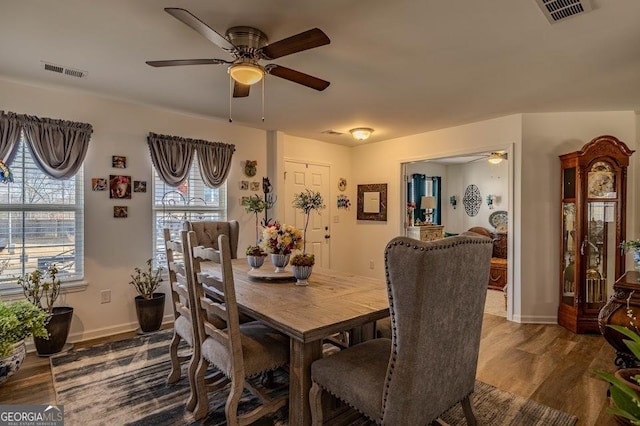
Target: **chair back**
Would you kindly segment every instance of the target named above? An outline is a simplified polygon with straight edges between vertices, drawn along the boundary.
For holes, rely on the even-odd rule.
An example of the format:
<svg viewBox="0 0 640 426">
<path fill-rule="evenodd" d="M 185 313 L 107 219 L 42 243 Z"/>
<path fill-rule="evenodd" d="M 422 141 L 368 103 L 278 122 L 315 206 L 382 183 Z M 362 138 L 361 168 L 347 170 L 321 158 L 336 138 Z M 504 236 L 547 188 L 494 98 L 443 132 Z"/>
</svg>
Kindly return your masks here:
<svg viewBox="0 0 640 426">
<path fill-rule="evenodd" d="M 218 239 L 219 235 L 227 235 L 229 242 L 231 259 L 237 258 L 238 243 L 239 237 L 239 223 L 235 220 L 229 221 L 185 221 L 182 228 L 187 231 L 194 231 L 196 236 L 197 246 L 202 246 L 206 248 L 212 248 L 217 251 L 219 251 Z M 219 254 L 215 254 L 213 260 L 219 263 Z"/>
<path fill-rule="evenodd" d="M 189 288 L 186 275 L 184 263 L 181 261 L 184 259 L 183 246 L 181 241 L 172 239 L 169 229 L 165 228 L 163 231 L 165 246 L 168 273 L 172 300 L 172 304 L 175 320 L 179 323 L 183 320 L 187 320 L 191 324 L 191 312 L 188 306 L 192 306 L 193 295 L 189 295 Z M 189 345 L 193 345 L 193 340 L 189 341 L 185 335 Z M 180 317 L 184 317 L 179 321 Z"/>
<path fill-rule="evenodd" d="M 489 275 L 492 244 L 490 239 L 469 232 L 456 236 L 430 242 L 415 241 L 406 237 L 397 237 L 390 241 L 385 250 L 386 279 L 390 303 L 392 338 L 392 349 L 386 376 L 383 397 L 383 424 L 425 424 L 471 393 L 474 388 L 484 306 Z"/>
<path fill-rule="evenodd" d="M 236 300 L 228 235 L 223 234 L 219 235 L 217 244 L 219 248 L 220 268 L 220 276 L 202 272 L 201 263 L 205 261 L 216 261 L 216 250 L 197 245 L 196 235 L 194 231 L 182 231 L 185 248 L 185 263 L 187 267 L 187 276 L 195 298 L 195 302 L 192 316 L 196 335 L 201 339 L 201 344 L 206 339 L 211 338 L 221 343 L 220 347 L 226 348 L 228 352 L 228 371 L 222 371 L 228 377 L 244 382 L 244 369 L 238 308 Z M 215 301 L 205 294 L 203 286 L 207 287 L 209 292 L 215 292 Z M 211 318 L 216 318 L 222 320 L 224 326 L 217 325 Z M 221 364 L 218 368 L 225 368 Z"/>
</svg>

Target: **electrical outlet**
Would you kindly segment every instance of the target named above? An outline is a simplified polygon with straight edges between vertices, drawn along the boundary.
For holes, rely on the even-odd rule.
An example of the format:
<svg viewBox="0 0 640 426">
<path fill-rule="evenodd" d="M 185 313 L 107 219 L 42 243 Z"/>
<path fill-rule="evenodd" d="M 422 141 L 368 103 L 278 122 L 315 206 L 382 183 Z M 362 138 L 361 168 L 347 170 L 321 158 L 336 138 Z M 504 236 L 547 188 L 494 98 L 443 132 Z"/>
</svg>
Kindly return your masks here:
<svg viewBox="0 0 640 426">
<path fill-rule="evenodd" d="M 100 298 L 101 304 L 110 303 L 111 301 L 111 290 L 107 289 L 109 290 L 102 290 L 100 293 Z"/>
<path fill-rule="evenodd" d="M 374 268 L 374 261 L 372 260 L 370 260 L 369 264 L 369 268 L 373 270 Z"/>
</svg>

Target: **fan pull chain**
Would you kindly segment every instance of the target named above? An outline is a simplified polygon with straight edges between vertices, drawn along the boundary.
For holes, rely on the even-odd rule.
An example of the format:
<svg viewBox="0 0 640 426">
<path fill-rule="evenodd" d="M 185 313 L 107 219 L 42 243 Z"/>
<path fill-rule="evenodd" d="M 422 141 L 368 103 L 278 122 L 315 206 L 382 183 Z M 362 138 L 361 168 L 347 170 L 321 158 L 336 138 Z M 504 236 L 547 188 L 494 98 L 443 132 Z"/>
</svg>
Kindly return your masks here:
<svg viewBox="0 0 640 426">
<path fill-rule="evenodd" d="M 262 122 L 266 121 L 265 120 L 265 113 L 264 115 L 265 107 L 265 83 L 266 77 L 265 79 L 263 75 L 262 82 Z"/>
<path fill-rule="evenodd" d="M 231 116 L 232 104 L 232 98 L 233 88 L 234 82 L 233 84 L 233 80 L 230 75 L 229 78 L 229 119 L 228 117 L 229 123 L 232 123 L 233 121 Z"/>
</svg>

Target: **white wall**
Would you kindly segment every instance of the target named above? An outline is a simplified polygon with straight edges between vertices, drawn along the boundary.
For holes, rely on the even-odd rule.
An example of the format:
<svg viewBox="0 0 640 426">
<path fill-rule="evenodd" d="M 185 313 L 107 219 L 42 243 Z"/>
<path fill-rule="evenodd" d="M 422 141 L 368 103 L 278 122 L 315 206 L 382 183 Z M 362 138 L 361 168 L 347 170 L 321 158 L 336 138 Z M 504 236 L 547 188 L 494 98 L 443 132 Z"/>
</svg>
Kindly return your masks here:
<svg viewBox="0 0 640 426">
<path fill-rule="evenodd" d="M 559 269 L 560 189 L 560 166 L 559 155 L 579 150 L 593 138 L 603 135 L 613 135 L 627 144 L 630 149 L 638 150 L 638 139 L 636 131 L 636 114 L 628 112 L 552 113 L 523 114 L 522 179 L 518 193 L 522 194 L 521 206 L 522 242 L 520 246 L 522 251 L 521 294 L 519 298 L 522 302 L 521 317 L 516 319 L 525 322 L 554 322 L 557 314 L 559 291 Z M 637 197 L 639 186 L 638 162 L 640 155 L 636 152 L 633 157 L 628 172 L 628 193 L 627 236 L 632 237 L 638 236 Z"/>
<path fill-rule="evenodd" d="M 283 159 L 330 166 L 330 192 L 325 200 L 330 220 L 330 268 L 347 271 L 352 271 L 351 259 L 350 255 L 356 244 L 352 239 L 355 222 L 356 202 L 356 186 L 351 173 L 351 166 L 352 156 L 350 148 L 344 146 L 283 134 L 279 134 L 283 144 L 281 152 Z M 351 210 L 337 209 L 337 195 L 345 195 L 351 200 Z M 344 177 L 347 181 L 347 187 L 345 191 L 338 191 L 338 180 Z M 280 187 L 285 188 L 282 182 Z M 279 214 L 284 217 L 283 211 Z M 283 173 L 278 173 L 281 178 Z"/>
<path fill-rule="evenodd" d="M 448 183 L 447 203 L 449 207 L 446 211 L 449 225 L 446 230 L 455 233 L 461 233 L 473 227 L 478 226 L 494 230 L 489 221 L 489 216 L 493 213 L 500 210 L 508 211 L 509 200 L 508 181 L 508 160 L 494 165 L 483 159 L 479 161 L 458 165 L 451 165 L 447 167 L 446 179 Z M 472 184 L 477 186 L 482 198 L 482 202 L 477 214 L 473 216 L 466 215 L 463 199 L 467 187 Z M 498 197 L 493 206 L 491 210 L 486 202 L 486 197 L 490 194 Z M 457 200 L 456 210 L 452 208 L 448 202 L 450 195 L 455 195 Z"/>
<path fill-rule="evenodd" d="M 145 260 L 151 257 L 152 249 L 151 193 L 152 168 L 146 142 L 147 133 L 152 132 L 236 144 L 236 150 L 228 180 L 228 218 L 241 221 L 240 251 L 254 240 L 255 230 L 252 219 L 239 204 L 239 197 L 252 193 L 239 190 L 239 180 L 251 180 L 244 176 L 241 164 L 246 160 L 258 160 L 258 178 L 266 174 L 266 132 L 216 120 L 207 119 L 99 97 L 78 92 L 25 85 L 0 79 L 0 109 L 32 115 L 90 123 L 94 129 L 85 163 L 85 277 L 90 282 L 86 291 L 66 294 L 64 302 L 75 309 L 69 341 L 77 341 L 137 328 L 134 303 L 135 290 L 128 283 L 134 266 L 144 266 Z M 111 168 L 111 155 L 127 156 L 127 168 L 123 171 L 136 180 L 146 180 L 149 185 L 147 193 L 134 193 L 131 200 L 110 200 L 107 192 L 92 192 L 91 177 L 106 177 L 115 170 Z M 129 205 L 129 217 L 125 219 L 113 219 L 112 205 Z M 108 304 L 100 304 L 100 290 L 110 289 L 112 302 Z M 172 316 L 170 304 L 166 303 L 165 314 Z M 162 291 L 168 292 L 165 284 Z"/>
<path fill-rule="evenodd" d="M 404 208 L 402 204 L 404 187 L 401 174 L 401 163 L 423 160 L 433 158 L 439 158 L 504 148 L 513 145 L 517 154 L 521 140 L 521 115 L 513 115 L 507 117 L 390 140 L 372 144 L 366 144 L 353 148 L 353 168 L 354 184 L 388 183 L 388 222 L 358 221 L 353 234 L 353 240 L 357 242 L 357 250 L 352 251 L 351 259 L 353 273 L 384 278 L 384 249 L 387 242 L 394 237 L 401 234 L 404 222 Z M 369 269 L 370 261 L 374 261 L 374 270 Z M 462 208 L 460 200 L 456 213 Z M 519 161 L 519 156 L 515 155 L 515 162 Z"/>
</svg>

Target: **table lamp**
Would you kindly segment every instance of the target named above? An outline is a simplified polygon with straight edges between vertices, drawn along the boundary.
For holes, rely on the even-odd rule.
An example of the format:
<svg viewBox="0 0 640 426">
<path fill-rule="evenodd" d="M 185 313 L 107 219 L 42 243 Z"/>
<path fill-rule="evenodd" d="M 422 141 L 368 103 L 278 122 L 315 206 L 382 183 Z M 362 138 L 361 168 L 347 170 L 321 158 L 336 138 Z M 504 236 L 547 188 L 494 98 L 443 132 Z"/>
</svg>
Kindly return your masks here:
<svg viewBox="0 0 640 426">
<path fill-rule="evenodd" d="M 431 196 L 422 196 L 421 198 L 420 209 L 425 210 L 425 214 L 427 223 L 432 223 L 432 218 L 433 210 L 435 207 L 435 197 Z"/>
</svg>

